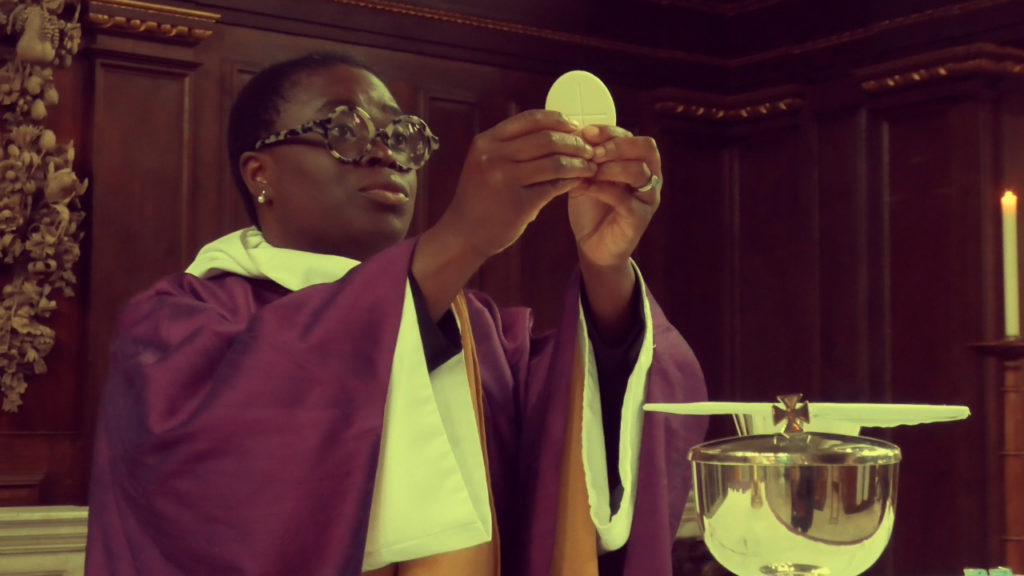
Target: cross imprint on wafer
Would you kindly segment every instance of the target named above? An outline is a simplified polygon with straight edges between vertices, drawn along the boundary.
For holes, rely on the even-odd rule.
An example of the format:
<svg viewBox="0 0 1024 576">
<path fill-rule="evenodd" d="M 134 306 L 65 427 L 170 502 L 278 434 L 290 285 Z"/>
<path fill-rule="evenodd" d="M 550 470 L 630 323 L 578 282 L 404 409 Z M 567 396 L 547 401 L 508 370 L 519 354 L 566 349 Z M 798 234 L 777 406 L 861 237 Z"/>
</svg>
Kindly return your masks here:
<svg viewBox="0 0 1024 576">
<path fill-rule="evenodd" d="M 564 74 L 553 83 L 548 93 L 545 107 L 549 110 L 558 111 L 581 125 L 601 124 L 616 125 L 615 104 L 608 89 L 601 80 L 589 72 L 574 70 Z"/>
</svg>

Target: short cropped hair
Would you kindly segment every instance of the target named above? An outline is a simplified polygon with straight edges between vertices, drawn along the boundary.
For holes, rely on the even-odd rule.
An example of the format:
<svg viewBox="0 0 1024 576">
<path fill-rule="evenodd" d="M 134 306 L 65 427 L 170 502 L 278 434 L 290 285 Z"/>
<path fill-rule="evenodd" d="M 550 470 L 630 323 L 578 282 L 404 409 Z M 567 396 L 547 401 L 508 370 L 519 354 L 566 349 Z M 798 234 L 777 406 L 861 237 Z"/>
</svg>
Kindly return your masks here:
<svg viewBox="0 0 1024 576">
<path fill-rule="evenodd" d="M 245 208 L 253 224 L 259 226 L 255 203 L 242 176 L 239 161 L 244 153 L 252 150 L 257 141 L 273 132 L 282 106 L 290 90 L 308 74 L 339 66 L 347 66 L 364 70 L 380 78 L 379 74 L 358 58 L 341 52 L 314 52 L 296 58 L 276 63 L 256 74 L 240 91 L 231 108 L 228 125 L 228 154 L 234 182 L 242 197 Z"/>
</svg>

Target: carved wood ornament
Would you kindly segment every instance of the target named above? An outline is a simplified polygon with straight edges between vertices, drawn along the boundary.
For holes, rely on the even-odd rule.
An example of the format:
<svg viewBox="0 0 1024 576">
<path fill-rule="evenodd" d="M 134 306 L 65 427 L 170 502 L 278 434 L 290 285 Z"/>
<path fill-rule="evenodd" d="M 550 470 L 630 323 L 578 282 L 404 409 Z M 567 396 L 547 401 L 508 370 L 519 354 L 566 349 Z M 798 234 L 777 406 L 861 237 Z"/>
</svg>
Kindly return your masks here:
<svg viewBox="0 0 1024 576">
<path fill-rule="evenodd" d="M 56 308 L 55 293 L 73 297 L 72 287 L 77 281 L 72 269 L 79 258 L 84 215 L 80 202 L 89 182 L 80 180 L 73 170 L 74 144 L 58 145 L 56 133 L 44 126 L 49 108 L 58 104 L 59 96 L 54 83 L 54 68 L 69 66 L 81 43 L 80 0 L 0 0 L 0 33 L 17 42 L 0 70 L 0 112 L 4 116 L 0 139 L 0 273 L 6 282 L 0 293 L 0 388 L 3 394 L 2 410 L 15 413 L 21 404 L 29 376 L 46 372 L 45 358 L 54 346 L 55 331 L 42 323 Z"/>
<path fill-rule="evenodd" d="M 188 44 L 196 44 L 212 36 L 214 24 L 221 18 L 220 14 L 182 8 L 135 0 L 89 0 L 85 24 L 95 29 L 113 33 L 142 36 L 161 41 L 170 41 Z"/>
</svg>

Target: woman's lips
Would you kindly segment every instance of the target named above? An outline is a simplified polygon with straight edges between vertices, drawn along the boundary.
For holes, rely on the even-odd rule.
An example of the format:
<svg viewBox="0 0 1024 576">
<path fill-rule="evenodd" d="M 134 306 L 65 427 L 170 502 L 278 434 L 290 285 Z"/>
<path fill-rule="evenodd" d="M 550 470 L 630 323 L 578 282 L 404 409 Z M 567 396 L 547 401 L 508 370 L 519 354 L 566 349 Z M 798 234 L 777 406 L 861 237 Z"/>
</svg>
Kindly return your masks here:
<svg viewBox="0 0 1024 576">
<path fill-rule="evenodd" d="M 363 195 L 374 201 L 391 206 L 401 206 L 407 204 L 410 200 L 409 196 L 407 192 L 399 188 L 391 186 L 385 187 L 372 186 L 359 190 Z"/>
</svg>

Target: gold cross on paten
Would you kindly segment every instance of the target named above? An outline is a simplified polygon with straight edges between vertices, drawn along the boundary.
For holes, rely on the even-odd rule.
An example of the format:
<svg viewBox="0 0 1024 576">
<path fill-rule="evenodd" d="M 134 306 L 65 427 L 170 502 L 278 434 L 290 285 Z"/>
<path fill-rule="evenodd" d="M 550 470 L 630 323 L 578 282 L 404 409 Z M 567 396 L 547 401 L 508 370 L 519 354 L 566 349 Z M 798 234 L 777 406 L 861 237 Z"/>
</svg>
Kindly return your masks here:
<svg viewBox="0 0 1024 576">
<path fill-rule="evenodd" d="M 787 394 L 776 397 L 784 406 L 783 408 L 773 404 L 773 420 L 776 425 L 785 420 L 787 424 L 782 434 L 800 433 L 804 432 L 803 424 L 810 422 L 809 410 L 807 402 L 801 402 L 802 394 Z"/>
</svg>

